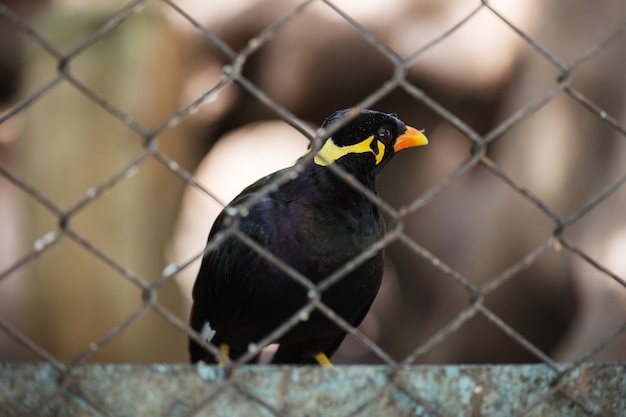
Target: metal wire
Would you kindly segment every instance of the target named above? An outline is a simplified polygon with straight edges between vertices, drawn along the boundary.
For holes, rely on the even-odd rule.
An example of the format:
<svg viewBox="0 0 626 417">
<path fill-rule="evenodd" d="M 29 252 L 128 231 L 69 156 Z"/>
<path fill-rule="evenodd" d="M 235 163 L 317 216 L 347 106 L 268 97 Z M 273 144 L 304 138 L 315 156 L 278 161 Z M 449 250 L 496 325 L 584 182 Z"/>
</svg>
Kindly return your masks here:
<svg viewBox="0 0 626 417">
<path fill-rule="evenodd" d="M 113 13 L 84 38 L 78 39 L 69 52 L 64 53 L 33 24 L 0 0 L 0 18 L 38 45 L 57 65 L 57 73 L 37 89 L 0 114 L 0 124 L 25 112 L 61 84 L 69 85 L 143 138 L 143 150 L 101 183 L 93 185 L 85 195 L 64 211 L 48 194 L 48 190 L 39 188 L 10 168 L 0 164 L 0 176 L 48 211 L 57 219 L 59 229 L 41 237 L 31 251 L 0 272 L 0 285 L 12 274 L 25 268 L 63 239 L 71 239 L 141 291 L 142 304 L 99 340 L 92 343 L 67 363 L 59 360 L 8 321 L 0 316 L 0 331 L 58 370 L 58 386 L 36 407 L 15 412 L 26 416 L 43 404 L 66 394 L 79 397 L 98 415 L 112 415 L 108 409 L 73 385 L 72 370 L 126 332 L 146 313 L 155 312 L 186 337 L 190 337 L 227 363 L 228 377 L 224 385 L 196 403 L 186 415 L 195 416 L 225 392 L 235 390 L 247 400 L 258 404 L 270 415 L 287 417 L 293 414 L 278 409 L 249 388 L 238 376 L 238 369 L 314 311 L 319 311 L 380 359 L 389 370 L 388 384 L 379 394 L 362 402 L 350 415 L 356 416 L 397 389 L 432 415 L 445 417 L 436 407 L 407 387 L 400 377 L 400 371 L 434 349 L 474 317 L 483 316 L 512 340 L 554 371 L 551 388 L 517 415 L 531 415 L 540 404 L 557 396 L 564 397 L 585 415 L 594 416 L 593 407 L 586 404 L 564 381 L 598 352 L 626 333 L 626 322 L 566 366 L 559 364 L 484 304 L 485 297 L 536 262 L 557 245 L 625 289 L 626 280 L 562 234 L 565 230 L 601 205 L 624 187 L 626 175 L 618 177 L 564 217 L 539 196 L 519 182 L 487 153 L 489 147 L 561 95 L 567 95 L 624 140 L 626 136 L 626 126 L 572 85 L 577 70 L 616 42 L 625 42 L 626 21 L 619 24 L 570 63 L 514 23 L 488 1 L 484 0 L 435 37 L 403 58 L 365 26 L 330 0 L 306 0 L 286 8 L 282 17 L 253 37 L 239 52 L 174 1 L 162 0 L 158 3 L 178 15 L 201 37 L 217 48 L 228 59 L 219 81 L 187 105 L 177 110 L 156 128 L 150 129 L 98 93 L 72 73 L 72 63 L 108 34 L 116 30 L 134 15 L 142 13 L 149 0 L 135 0 Z M 359 109 L 371 107 L 394 91 L 400 90 L 444 120 L 472 143 L 472 153 L 449 173 L 398 210 L 370 191 L 339 167 L 331 164 L 330 169 L 352 187 L 362 193 L 393 221 L 387 234 L 317 285 L 238 229 L 238 219 L 266 195 L 297 176 L 303 164 L 313 157 L 311 153 L 282 176 L 259 191 L 255 197 L 232 210 L 229 226 L 183 264 L 170 266 L 152 283 L 126 266 L 72 227 L 73 220 L 148 161 L 156 161 L 177 177 L 221 204 L 225 203 L 159 147 L 156 139 L 232 82 L 310 140 L 314 148 L 353 118 Z M 392 75 L 355 105 L 349 117 L 311 136 L 299 118 L 244 75 L 244 66 L 254 54 L 313 5 L 325 7 L 348 25 L 394 66 Z M 231 361 L 158 300 L 157 290 L 193 261 L 216 248 L 223 240 L 230 237 L 239 239 L 265 260 L 283 271 L 308 291 L 309 299 L 299 310 L 236 361 Z M 484 135 L 408 79 L 408 68 L 475 18 L 481 11 L 490 13 L 509 28 L 559 74 L 550 88 L 539 97 L 527 103 Z M 444 192 L 477 167 L 483 168 L 498 181 L 533 205 L 555 225 L 552 234 L 502 271 L 478 285 L 424 247 L 406 232 L 405 219 L 429 205 Z M 468 293 L 468 306 L 398 362 L 374 341 L 348 323 L 321 301 L 322 293 L 377 252 L 393 243 L 401 243 Z"/>
</svg>

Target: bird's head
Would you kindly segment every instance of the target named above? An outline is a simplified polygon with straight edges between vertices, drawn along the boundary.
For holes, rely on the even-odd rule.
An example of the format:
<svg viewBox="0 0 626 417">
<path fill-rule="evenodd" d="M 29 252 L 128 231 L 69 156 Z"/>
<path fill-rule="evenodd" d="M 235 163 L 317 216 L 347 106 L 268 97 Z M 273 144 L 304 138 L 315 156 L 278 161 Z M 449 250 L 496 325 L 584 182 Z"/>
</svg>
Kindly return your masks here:
<svg viewBox="0 0 626 417">
<path fill-rule="evenodd" d="M 372 110 L 362 110 L 355 118 L 340 128 L 325 141 L 313 160 L 316 165 L 323 167 L 336 163 L 358 178 L 371 177 L 376 177 L 389 160 L 398 152 L 406 148 L 424 145 L 428 143 L 426 136 L 415 128 L 406 125 L 394 115 Z M 328 128 L 343 118 L 349 116 L 350 110 L 340 110 L 331 115 L 323 124 L 322 128 Z"/>
</svg>

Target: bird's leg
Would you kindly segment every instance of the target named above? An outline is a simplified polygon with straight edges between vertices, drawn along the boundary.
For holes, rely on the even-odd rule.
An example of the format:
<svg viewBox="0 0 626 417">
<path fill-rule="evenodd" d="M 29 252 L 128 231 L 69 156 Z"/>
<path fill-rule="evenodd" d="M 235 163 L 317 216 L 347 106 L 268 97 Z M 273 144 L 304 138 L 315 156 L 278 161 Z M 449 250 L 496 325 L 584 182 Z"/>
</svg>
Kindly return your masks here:
<svg viewBox="0 0 626 417">
<path fill-rule="evenodd" d="M 228 344 L 220 344 L 219 349 L 220 353 L 226 358 L 229 358 L 230 348 Z M 226 363 L 223 359 L 219 358 L 218 359 L 218 365 L 222 367 L 226 365 Z"/>
<path fill-rule="evenodd" d="M 313 355 L 313 356 L 318 363 L 320 365 L 324 367 L 333 367 L 333 365 L 330 361 L 326 354 L 324 352 L 320 352 L 318 353 Z"/>
</svg>

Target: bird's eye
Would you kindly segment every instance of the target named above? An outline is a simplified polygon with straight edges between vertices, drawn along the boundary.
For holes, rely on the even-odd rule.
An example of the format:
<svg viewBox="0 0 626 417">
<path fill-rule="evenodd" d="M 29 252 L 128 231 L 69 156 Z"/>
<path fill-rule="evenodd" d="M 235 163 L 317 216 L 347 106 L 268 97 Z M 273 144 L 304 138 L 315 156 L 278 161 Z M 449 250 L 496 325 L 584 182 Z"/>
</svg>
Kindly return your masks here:
<svg viewBox="0 0 626 417">
<path fill-rule="evenodd" d="M 388 127 L 384 126 L 382 127 L 380 127 L 378 131 L 378 135 L 381 140 L 383 140 L 387 139 L 391 137 L 391 131 Z"/>
</svg>

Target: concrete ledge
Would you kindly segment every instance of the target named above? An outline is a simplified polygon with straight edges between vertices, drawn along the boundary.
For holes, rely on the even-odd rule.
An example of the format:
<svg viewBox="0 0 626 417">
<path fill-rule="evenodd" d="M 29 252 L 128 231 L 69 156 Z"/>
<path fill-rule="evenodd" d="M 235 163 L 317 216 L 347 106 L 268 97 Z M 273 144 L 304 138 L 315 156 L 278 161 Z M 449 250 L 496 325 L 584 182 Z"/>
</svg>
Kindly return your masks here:
<svg viewBox="0 0 626 417">
<path fill-rule="evenodd" d="M 97 364 L 79 366 L 66 373 L 46 363 L 0 363 L 0 416 L 26 415 L 31 416 L 240 416 L 244 417 L 263 416 L 403 416 L 506 417 L 519 415 L 548 417 L 605 416 L 626 416 L 626 364 L 585 364 L 564 375 L 558 384 L 553 385 L 558 372 L 545 365 L 451 366 L 411 366 L 403 368 L 393 376 L 389 367 L 379 366 L 341 366 L 333 368 L 272 366 L 266 365 L 246 366 L 232 370 L 213 366 Z"/>
</svg>

